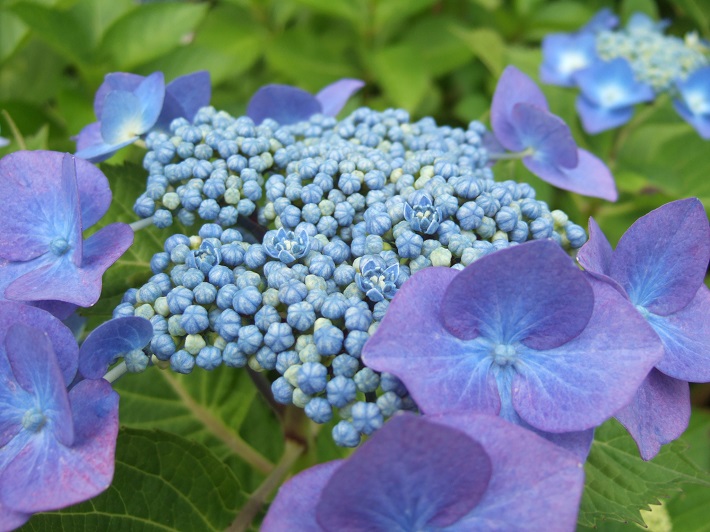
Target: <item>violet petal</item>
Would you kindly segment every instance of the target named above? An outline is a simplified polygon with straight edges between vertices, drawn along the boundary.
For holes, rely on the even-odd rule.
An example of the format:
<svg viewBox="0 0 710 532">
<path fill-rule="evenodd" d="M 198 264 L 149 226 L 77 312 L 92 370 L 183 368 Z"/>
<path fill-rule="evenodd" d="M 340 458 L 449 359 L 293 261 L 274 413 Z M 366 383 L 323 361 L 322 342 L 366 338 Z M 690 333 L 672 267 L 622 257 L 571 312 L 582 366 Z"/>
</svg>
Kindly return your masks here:
<svg viewBox="0 0 710 532">
<path fill-rule="evenodd" d="M 641 456 L 645 460 L 650 460 L 658 453 L 662 445 L 677 439 L 685 431 L 689 422 L 691 409 L 689 387 L 687 382 L 674 379 L 653 368 L 639 388 L 632 402 L 620 411 L 615 416 L 628 431 L 637 443 Z"/>
</svg>

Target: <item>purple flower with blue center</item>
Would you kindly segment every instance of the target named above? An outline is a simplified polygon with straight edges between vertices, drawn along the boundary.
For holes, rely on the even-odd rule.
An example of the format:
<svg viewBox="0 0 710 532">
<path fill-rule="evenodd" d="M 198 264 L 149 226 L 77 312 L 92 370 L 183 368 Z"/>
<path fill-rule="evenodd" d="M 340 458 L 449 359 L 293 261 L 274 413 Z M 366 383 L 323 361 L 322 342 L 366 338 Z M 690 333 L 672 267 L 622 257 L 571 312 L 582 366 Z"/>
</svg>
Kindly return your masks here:
<svg viewBox="0 0 710 532">
<path fill-rule="evenodd" d="M 599 60 L 596 50 L 596 36 L 589 32 L 580 32 L 575 34 L 552 34 L 545 37 L 542 42 L 543 61 L 540 68 L 540 79 L 545 83 L 568 87 L 575 86 L 574 74 L 579 71 L 590 66 Z"/>
<path fill-rule="evenodd" d="M 635 104 L 652 101 L 655 97 L 655 93 L 650 85 L 636 81 L 633 71 L 628 61 L 622 58 L 617 58 L 607 62 L 599 62 L 575 74 L 574 78 L 581 91 L 576 102 L 576 107 L 586 133 L 594 134 L 623 125 L 630 120 L 633 115 Z"/>
<path fill-rule="evenodd" d="M 257 125 L 267 118 L 272 119 L 282 125 L 288 125 L 307 120 L 315 114 L 321 114 L 326 116 L 335 117 L 345 105 L 350 97 L 364 86 L 364 81 L 346 78 L 337 81 L 325 87 L 314 96 L 305 90 L 293 86 L 277 84 L 269 84 L 259 89 L 252 97 L 247 106 L 247 114 Z"/>
<path fill-rule="evenodd" d="M 605 164 L 586 150 L 578 148 L 567 125 L 558 117 L 550 112 L 544 95 L 531 79 L 516 68 L 509 65 L 504 71 L 498 83 L 493 99 L 491 110 L 491 125 L 498 142 L 506 149 L 517 153 L 509 154 L 490 154 L 490 160 L 515 157 L 521 158 L 524 165 L 533 173 L 545 181 L 565 190 L 614 201 L 618 196 L 613 177 Z"/>
<path fill-rule="evenodd" d="M 45 151 L 11 153 L 0 161 L 0 193 L 6 217 L 0 229 L 0 300 L 5 299 L 29 302 L 57 301 L 72 304 L 66 305 L 58 304 L 63 318 L 77 305 L 87 307 L 93 305 L 100 296 L 102 275 L 125 251 L 133 243 L 133 232 L 127 224 L 115 223 L 105 226 L 84 241 L 82 231 L 96 224 L 107 211 L 111 201 L 111 192 L 106 178 L 97 168 L 86 161 L 62 153 Z"/>
<path fill-rule="evenodd" d="M 416 199 L 411 198 L 408 202 L 404 203 L 403 210 L 404 218 L 410 225 L 413 231 L 429 235 L 435 233 L 439 227 L 442 217 L 441 210 L 433 204 L 432 198 L 429 194 L 423 193 Z"/>
<path fill-rule="evenodd" d="M 152 129 L 168 130 L 171 122 L 177 118 L 184 118 L 191 121 L 201 107 L 209 105 L 211 94 L 210 77 L 208 71 L 200 71 L 177 78 L 165 86 L 162 72 L 156 72 L 146 77 L 130 73 L 117 72 L 106 75 L 104 82 L 97 91 L 94 101 L 94 110 L 98 121 L 85 127 L 76 138 L 77 144 L 77 155 L 93 162 L 99 162 L 108 158 L 121 148 L 133 143 Z"/>
<path fill-rule="evenodd" d="M 156 72 L 145 78 L 136 86 L 130 89 L 127 84 L 121 84 L 121 88 L 109 90 L 104 96 L 97 113 L 98 121 L 85 127 L 77 137 L 77 156 L 93 162 L 100 162 L 110 157 L 120 149 L 135 142 L 155 125 L 161 112 L 165 95 L 164 79 L 162 72 Z M 99 94 L 103 95 L 104 91 L 99 90 Z"/>
<path fill-rule="evenodd" d="M 710 139 L 710 66 L 698 69 L 694 72 L 685 80 L 676 82 L 677 96 L 673 103 L 675 109 L 682 118 L 695 128 L 703 139 Z"/>
<path fill-rule="evenodd" d="M 147 343 L 152 333 L 152 327 L 148 321 L 140 318 L 125 318 L 107 323 L 93 332 L 80 350 L 70 330 L 49 313 L 31 306 L 9 302 L 0 302 L 0 529 L 7 530 L 20 526 L 34 513 L 58 509 L 93 497 L 107 488 L 113 478 L 115 445 L 118 428 L 118 396 L 101 376 L 106 368 L 105 362 L 121 348 L 137 348 Z M 123 339 L 117 344 L 112 333 Z"/>
<path fill-rule="evenodd" d="M 657 454 L 661 446 L 679 437 L 687 427 L 690 415 L 689 382 L 710 382 L 710 292 L 703 282 L 710 258 L 710 228 L 702 203 L 693 198 L 672 202 L 655 210 L 636 221 L 622 237 L 614 251 L 594 220 L 590 218 L 590 238 L 577 255 L 579 262 L 589 273 L 613 286 L 631 303 L 657 334 L 664 348 L 663 358 L 657 363 L 639 389 L 631 403 L 615 415 L 637 442 L 641 456 L 647 461 Z"/>
<path fill-rule="evenodd" d="M 360 260 L 360 273 L 356 273 L 355 280 L 357 287 L 372 301 L 376 303 L 388 299 L 392 299 L 397 291 L 397 287 L 396 283 L 400 273 L 399 262 L 395 260 L 389 262 L 380 255 L 365 255 Z"/>
<path fill-rule="evenodd" d="M 327 531 L 356 530 L 380 531 L 439 530 L 519 530 L 523 522 L 527 530 L 573 531 L 575 527 L 584 478 L 582 464 L 571 455 L 530 432 L 491 416 L 472 414 L 458 414 L 451 416 L 417 416 L 404 412 L 390 420 L 347 459 L 328 462 L 303 471 L 281 487 L 262 524 L 263 532 L 278 532 L 290 530 Z"/>
<path fill-rule="evenodd" d="M 310 249 L 310 238 L 308 234 L 305 230 L 301 230 L 296 233 L 282 227 L 277 231 L 270 231 L 265 235 L 263 247 L 267 254 L 273 258 L 277 259 L 286 264 L 290 264 L 307 255 Z"/>
<path fill-rule="evenodd" d="M 514 246 L 482 257 L 460 272 L 449 268 L 427 268 L 419 271 L 400 287 L 377 331 L 362 349 L 362 360 L 369 368 L 398 376 L 424 414 L 477 411 L 495 415 L 530 429 L 584 457 L 589 450 L 593 429 L 628 403 L 654 364 L 661 360 L 662 348 L 655 334 L 621 294 L 604 282 L 588 278 L 552 240 L 540 240 Z"/>
</svg>

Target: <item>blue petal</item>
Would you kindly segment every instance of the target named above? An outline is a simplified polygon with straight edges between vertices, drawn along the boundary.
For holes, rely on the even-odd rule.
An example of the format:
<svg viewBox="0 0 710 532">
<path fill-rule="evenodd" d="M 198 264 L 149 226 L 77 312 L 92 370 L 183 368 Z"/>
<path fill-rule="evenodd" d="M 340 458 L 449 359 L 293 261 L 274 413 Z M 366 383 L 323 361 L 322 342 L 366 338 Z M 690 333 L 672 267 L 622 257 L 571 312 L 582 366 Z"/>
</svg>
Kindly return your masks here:
<svg viewBox="0 0 710 532">
<path fill-rule="evenodd" d="M 569 128 L 563 120 L 541 108 L 525 103 L 515 105 L 511 113 L 511 120 L 515 127 L 519 138 L 526 148 L 531 148 L 536 152 L 529 158 L 542 161 L 556 167 L 562 167 L 570 169 L 576 167 L 578 163 L 578 150 Z"/>
<path fill-rule="evenodd" d="M 618 58 L 608 62 L 598 62 L 586 69 L 577 72 L 574 77 L 585 98 L 598 107 L 611 110 L 629 107 L 639 103 L 651 101 L 655 98 L 654 90 L 647 84 L 637 82 L 630 64 L 624 58 Z"/>
<path fill-rule="evenodd" d="M 542 82 L 567 87 L 575 86 L 574 73 L 589 66 L 598 59 L 596 52 L 596 37 L 590 33 L 582 33 L 577 35 L 563 34 L 552 34 L 545 37 L 542 42 L 543 61 L 540 68 L 540 77 Z"/>
<path fill-rule="evenodd" d="M 105 75 L 104 81 L 95 94 L 94 105 L 95 116 L 100 120 L 102 115 L 104 102 L 106 96 L 109 92 L 118 90 L 121 91 L 134 92 L 135 90 L 146 77 L 132 73 L 116 72 Z"/>
<path fill-rule="evenodd" d="M 115 145 L 137 140 L 142 133 L 143 112 L 142 103 L 138 97 L 133 93 L 122 91 L 112 91 L 106 96 L 101 124 L 101 132 L 104 142 L 108 145 Z M 91 159 L 80 152 L 78 156 Z"/>
<path fill-rule="evenodd" d="M 79 353 L 79 371 L 83 377 L 90 379 L 99 379 L 105 374 L 110 364 L 114 361 L 116 357 L 127 352 L 144 347 L 151 339 L 153 335 L 153 328 L 149 320 L 138 317 L 125 317 L 111 320 L 102 324 L 91 332 L 82 344 Z"/>
<path fill-rule="evenodd" d="M 576 108 L 584 129 L 588 133 L 595 134 L 618 127 L 626 123 L 632 118 L 634 111 L 633 106 L 609 109 L 595 105 L 582 94 L 577 97 L 576 104 Z"/>
<path fill-rule="evenodd" d="M 336 116 L 342 109 L 352 95 L 363 87 L 366 84 L 361 80 L 345 78 L 337 81 L 325 87 L 316 95 L 316 99 L 320 104 L 322 109 L 321 113 L 327 116 Z"/>
<path fill-rule="evenodd" d="M 191 122 L 199 109 L 208 105 L 211 98 L 211 85 L 209 71 L 199 71 L 194 73 L 178 77 L 168 84 L 165 89 L 165 97 L 162 110 L 156 125 L 167 131 L 171 122 L 176 118 L 183 117 Z"/>
<path fill-rule="evenodd" d="M 270 118 L 282 125 L 287 125 L 307 120 L 313 115 L 321 112 L 322 108 L 320 102 L 308 92 L 298 88 L 286 85 L 271 84 L 260 88 L 249 101 L 246 114 L 258 125 L 266 118 Z"/>
</svg>

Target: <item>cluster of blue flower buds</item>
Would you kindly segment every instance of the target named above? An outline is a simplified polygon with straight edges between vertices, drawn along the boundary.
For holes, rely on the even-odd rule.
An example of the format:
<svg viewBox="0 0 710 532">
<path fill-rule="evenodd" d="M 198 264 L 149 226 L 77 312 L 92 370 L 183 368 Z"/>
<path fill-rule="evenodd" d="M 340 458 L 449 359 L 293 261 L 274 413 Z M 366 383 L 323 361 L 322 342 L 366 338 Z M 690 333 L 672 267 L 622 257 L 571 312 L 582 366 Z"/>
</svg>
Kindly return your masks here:
<svg viewBox="0 0 710 532">
<path fill-rule="evenodd" d="M 478 121 L 463 129 L 437 126 L 431 118 L 410 124 L 406 111 L 359 109 L 341 122 L 319 115 L 297 124 L 282 127 L 268 119 L 258 126 L 248 117 L 235 118 L 211 108 L 202 108 L 191 125 L 181 118 L 171 123 L 171 135 L 151 132 L 144 164 L 149 172 L 147 191 L 137 201 L 135 211 L 164 227 L 175 218 L 188 225 L 200 219 L 198 236 L 172 235 L 150 263 L 154 275 L 141 288 L 128 290 L 113 316 L 141 316 L 151 320 L 155 334 L 149 346 L 126 356 L 129 371 L 141 371 L 153 362 L 186 374 L 196 366 L 210 370 L 222 365 L 270 372 L 275 401 L 297 406 L 318 424 L 339 416 L 332 435 L 338 445 L 355 446 L 396 411 L 417 409 L 402 383 L 390 374 L 374 372 L 359 360 L 363 345 L 376 330 L 398 288 L 416 271 L 433 265 L 460 269 L 493 251 L 530 240 L 551 238 L 567 249 L 579 248 L 586 240 L 586 232 L 560 211 L 551 211 L 528 184 L 494 181 L 483 140 L 486 130 Z"/>
</svg>

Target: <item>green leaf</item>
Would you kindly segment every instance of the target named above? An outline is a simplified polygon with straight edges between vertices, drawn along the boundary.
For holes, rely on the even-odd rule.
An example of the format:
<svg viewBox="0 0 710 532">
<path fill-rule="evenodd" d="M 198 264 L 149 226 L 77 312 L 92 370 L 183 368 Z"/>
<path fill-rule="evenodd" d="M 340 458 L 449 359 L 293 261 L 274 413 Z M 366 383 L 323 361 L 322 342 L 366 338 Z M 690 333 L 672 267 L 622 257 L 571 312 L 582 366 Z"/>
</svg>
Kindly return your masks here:
<svg viewBox="0 0 710 532">
<path fill-rule="evenodd" d="M 356 27 L 360 27 L 364 26 L 367 13 L 366 8 L 366 3 L 362 0 L 295 0 L 300 4 L 309 8 L 321 14 L 346 20 Z"/>
<path fill-rule="evenodd" d="M 453 17 L 445 16 L 434 16 L 421 19 L 408 28 L 402 40 L 402 44 L 410 47 L 410 53 L 417 56 L 424 64 L 433 77 L 441 76 L 465 65 L 470 59 L 470 52 L 466 46 L 455 33 L 457 22 Z M 427 39 L 422 39 L 422 35 L 426 35 Z"/>
<path fill-rule="evenodd" d="M 707 489 L 710 485 L 710 474 L 701 470 L 685 454 L 686 445 L 681 440 L 665 445 L 653 460 L 645 462 L 640 458 L 635 442 L 617 421 L 611 419 L 597 429 L 591 452 L 585 466 L 586 481 L 579 514 L 579 524 L 586 526 L 594 526 L 596 522 L 604 520 L 630 521 L 643 525 L 643 520 L 638 510 L 648 510 L 650 504 L 659 504 L 659 498 L 666 497 L 680 490 L 684 483 L 702 484 Z"/>
<path fill-rule="evenodd" d="M 655 0 L 624 0 L 622 4 L 620 12 L 622 21 L 626 22 L 634 13 L 643 13 L 655 20 L 658 20 L 659 16 Z"/>
<path fill-rule="evenodd" d="M 373 56 L 373 68 L 386 94 L 394 106 L 406 108 L 414 113 L 431 88 L 431 77 L 424 64 L 417 55 L 412 53 L 411 48 L 405 45 L 395 45 L 375 52 Z"/>
<path fill-rule="evenodd" d="M 267 61 L 272 68 L 287 77 L 288 83 L 292 83 L 305 90 L 315 92 L 340 78 L 349 77 L 358 77 L 358 70 L 349 62 L 343 60 L 346 51 L 352 44 L 352 34 L 334 29 L 315 34 L 310 26 L 299 26 L 285 32 L 274 39 L 268 45 L 266 52 Z"/>
<path fill-rule="evenodd" d="M 116 468 L 112 485 L 102 494 L 89 501 L 57 512 L 35 515 L 22 530 L 140 530 L 144 531 L 187 530 L 222 531 L 228 526 L 245 500 L 239 481 L 232 471 L 204 446 L 176 435 L 156 430 L 148 431 L 125 428 L 120 431 L 116 449 Z"/>
<path fill-rule="evenodd" d="M 680 10 L 685 11 L 688 16 L 692 19 L 694 23 L 701 31 L 706 36 L 710 31 L 710 6 L 705 0 L 677 0 L 676 3 Z"/>
<path fill-rule="evenodd" d="M 59 53 L 63 55 L 74 63 L 83 64 L 88 62 L 92 48 L 91 36 L 86 21 L 77 19 L 73 12 L 47 7 L 32 3 L 21 3 L 13 6 L 12 11 L 22 19 L 37 35 Z"/>
<path fill-rule="evenodd" d="M 547 3 L 541 6 L 533 12 L 528 23 L 525 34 L 529 39 L 540 39 L 549 33 L 556 32 L 576 31 L 587 22 L 591 19 L 595 11 L 594 7 L 585 3 L 574 1 L 563 0 Z"/>
<path fill-rule="evenodd" d="M 121 17 L 107 29 L 101 44 L 100 50 L 109 56 L 119 69 L 129 70 L 169 52 L 178 46 L 197 26 L 207 13 L 208 4 L 176 3 L 162 2 L 158 3 L 145 4 Z"/>
<path fill-rule="evenodd" d="M 462 30 L 457 31 L 458 35 L 462 38 L 469 48 L 474 54 L 488 69 L 496 79 L 502 72 L 504 67 L 505 45 L 500 35 L 494 30 L 487 28 L 478 28 L 466 31 Z"/>
<path fill-rule="evenodd" d="M 0 12 L 0 64 L 15 52 L 24 38 L 29 32 L 27 25 L 18 17 L 8 10 L 2 9 Z"/>
<path fill-rule="evenodd" d="M 390 26 L 397 24 L 414 15 L 432 6 L 437 0 L 381 0 L 375 4 L 374 13 L 374 19 L 375 31 L 381 31 Z M 428 36 L 432 34 L 424 34 Z"/>
</svg>

